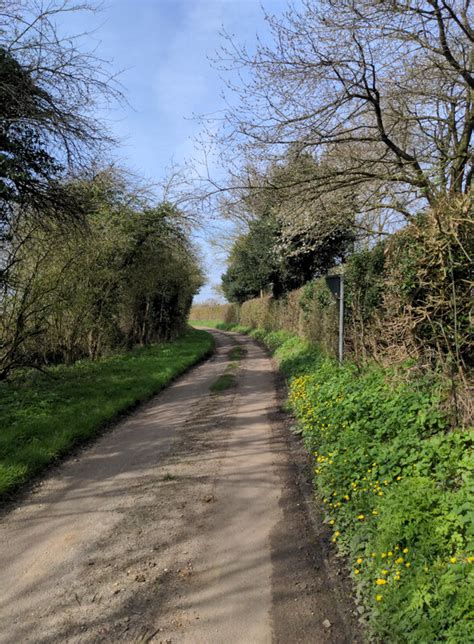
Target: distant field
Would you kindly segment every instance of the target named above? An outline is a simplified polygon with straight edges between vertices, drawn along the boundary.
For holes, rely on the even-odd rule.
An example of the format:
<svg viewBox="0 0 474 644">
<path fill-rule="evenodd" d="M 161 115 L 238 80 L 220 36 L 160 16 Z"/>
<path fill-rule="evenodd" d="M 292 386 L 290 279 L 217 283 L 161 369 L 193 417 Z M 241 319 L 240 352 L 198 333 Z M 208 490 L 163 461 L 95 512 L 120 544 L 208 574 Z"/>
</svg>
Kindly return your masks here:
<svg viewBox="0 0 474 644">
<path fill-rule="evenodd" d="M 204 331 L 191 330 L 174 342 L 139 349 L 97 361 L 83 360 L 70 367 L 62 366 L 51 368 L 50 375 L 32 372 L 0 385 L 0 497 L 16 488 L 80 442 L 89 438 L 124 411 L 145 400 L 166 386 L 178 375 L 212 351 L 214 338 Z"/>
<path fill-rule="evenodd" d="M 222 322 L 218 320 L 189 320 L 188 322 L 190 326 L 197 327 L 195 326 L 214 328 L 218 328 L 218 325 L 222 324 Z"/>
</svg>

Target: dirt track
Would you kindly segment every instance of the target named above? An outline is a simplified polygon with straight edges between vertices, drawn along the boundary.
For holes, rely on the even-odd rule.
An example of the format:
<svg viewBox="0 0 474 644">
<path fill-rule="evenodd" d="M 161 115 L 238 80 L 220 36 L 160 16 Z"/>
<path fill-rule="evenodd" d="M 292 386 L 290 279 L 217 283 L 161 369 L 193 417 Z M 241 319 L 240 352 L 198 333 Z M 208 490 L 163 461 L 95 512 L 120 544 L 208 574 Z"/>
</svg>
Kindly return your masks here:
<svg viewBox="0 0 474 644">
<path fill-rule="evenodd" d="M 213 358 L 197 367 L 74 458 L 62 464 L 0 521 L 0 642 L 171 642 L 223 644 L 359 642 L 350 605 L 334 564 L 328 568 L 325 537 L 314 524 L 305 493 L 304 456 L 285 426 L 285 417 L 279 410 L 277 379 L 271 361 L 262 349 L 246 337 L 214 331 L 218 349 Z M 220 394 L 209 394 L 210 387 L 226 368 L 230 349 L 238 342 L 247 350 L 238 370 L 236 386 Z"/>
</svg>

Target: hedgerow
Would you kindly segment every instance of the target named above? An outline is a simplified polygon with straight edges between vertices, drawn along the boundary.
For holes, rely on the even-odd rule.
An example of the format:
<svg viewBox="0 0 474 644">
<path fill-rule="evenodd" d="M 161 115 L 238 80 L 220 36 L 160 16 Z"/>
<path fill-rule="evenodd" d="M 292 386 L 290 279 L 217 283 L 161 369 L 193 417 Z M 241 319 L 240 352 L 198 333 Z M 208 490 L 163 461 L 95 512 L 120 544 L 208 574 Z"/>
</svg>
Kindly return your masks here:
<svg viewBox="0 0 474 644">
<path fill-rule="evenodd" d="M 339 365 L 333 360 L 323 357 L 311 346 L 289 333 L 254 330 L 252 334 L 270 347 L 289 381 L 289 402 L 313 462 L 315 489 L 324 509 L 325 520 L 332 528 L 332 540 L 349 565 L 358 601 L 368 626 L 369 640 L 394 643 L 447 642 L 457 644 L 472 641 L 474 608 L 474 504 L 473 431 L 453 430 L 441 404 L 444 393 L 441 383 L 433 377 L 422 379 L 373 366 L 359 370 L 352 364 Z"/>
</svg>

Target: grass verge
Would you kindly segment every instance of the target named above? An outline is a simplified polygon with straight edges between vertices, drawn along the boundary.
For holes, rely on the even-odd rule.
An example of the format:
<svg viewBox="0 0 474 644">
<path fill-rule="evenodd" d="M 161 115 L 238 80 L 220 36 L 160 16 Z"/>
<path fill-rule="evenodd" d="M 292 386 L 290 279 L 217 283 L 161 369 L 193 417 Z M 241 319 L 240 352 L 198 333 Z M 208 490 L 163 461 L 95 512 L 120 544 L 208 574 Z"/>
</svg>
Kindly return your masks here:
<svg viewBox="0 0 474 644">
<path fill-rule="evenodd" d="M 246 352 L 243 346 L 238 345 L 233 347 L 229 353 L 229 364 L 224 374 L 218 377 L 211 387 L 211 391 L 214 393 L 218 393 L 234 387 L 236 383 L 235 371 L 238 369 L 240 360 L 244 357 Z"/>
<path fill-rule="evenodd" d="M 325 521 L 332 529 L 332 541 L 347 561 L 369 641 L 398 643 L 443 642 L 454 644 L 472 641 L 472 618 L 474 614 L 474 493 L 473 431 L 453 429 L 442 409 L 443 385 L 432 376 L 418 377 L 372 365 L 359 370 L 351 362 L 342 365 L 321 356 L 314 347 L 285 331 L 271 332 L 233 327 L 263 341 L 272 351 L 289 383 L 289 402 L 314 465 L 314 486 L 325 512 Z"/>
<path fill-rule="evenodd" d="M 212 385 L 210 390 L 214 393 L 219 393 L 228 389 L 235 385 L 235 376 L 231 373 L 227 372 L 218 377 L 216 381 Z"/>
<path fill-rule="evenodd" d="M 56 459 L 62 456 L 79 443 L 93 436 L 109 422 L 159 391 L 192 365 L 212 352 L 214 344 L 212 336 L 204 331 L 191 330 L 173 342 L 138 349 L 95 362 L 83 360 L 70 367 L 60 366 L 50 369 L 51 376 L 32 371 L 0 386 L 0 498 L 27 481 Z"/>
<path fill-rule="evenodd" d="M 233 347 L 229 353 L 229 360 L 234 361 L 240 361 L 245 355 L 245 348 L 239 345 L 234 347 Z"/>
</svg>

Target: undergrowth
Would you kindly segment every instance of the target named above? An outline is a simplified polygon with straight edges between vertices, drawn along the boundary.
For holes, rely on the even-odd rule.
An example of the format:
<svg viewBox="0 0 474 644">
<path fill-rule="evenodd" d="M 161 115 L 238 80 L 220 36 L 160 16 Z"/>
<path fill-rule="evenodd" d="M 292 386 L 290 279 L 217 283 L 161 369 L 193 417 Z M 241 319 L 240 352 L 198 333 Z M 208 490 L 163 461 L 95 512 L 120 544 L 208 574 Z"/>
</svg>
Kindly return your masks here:
<svg viewBox="0 0 474 644">
<path fill-rule="evenodd" d="M 370 641 L 396 643 L 445 642 L 456 644 L 472 641 L 474 609 L 474 466 L 472 453 L 473 431 L 453 429 L 440 404 L 445 393 L 441 383 L 434 378 L 418 379 L 373 365 L 360 370 L 350 363 L 342 365 L 322 356 L 306 342 L 284 331 L 272 332 L 233 327 L 264 342 L 274 354 L 289 383 L 289 401 L 307 449 L 313 458 L 315 490 L 324 507 L 325 520 L 332 528 L 332 541 L 348 562 Z"/>
<path fill-rule="evenodd" d="M 0 385 L 0 497 L 25 482 L 54 460 L 68 452 L 73 446 L 93 436 L 108 422 L 165 387 L 174 378 L 211 351 L 213 347 L 213 336 L 203 331 L 191 330 L 176 341 L 138 349 L 98 361 L 82 360 L 70 367 L 62 366 L 52 368 L 48 374 L 28 372 Z"/>
</svg>

